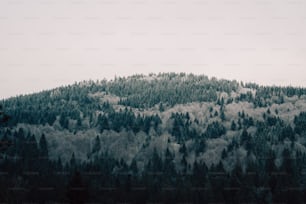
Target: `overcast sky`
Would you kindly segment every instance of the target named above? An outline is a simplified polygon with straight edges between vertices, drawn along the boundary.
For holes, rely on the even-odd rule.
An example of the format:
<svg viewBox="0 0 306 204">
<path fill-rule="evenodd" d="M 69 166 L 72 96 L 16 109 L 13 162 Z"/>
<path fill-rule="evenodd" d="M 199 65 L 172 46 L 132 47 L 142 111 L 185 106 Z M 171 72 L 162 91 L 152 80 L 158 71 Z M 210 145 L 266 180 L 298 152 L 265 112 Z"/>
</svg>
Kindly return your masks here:
<svg viewBox="0 0 306 204">
<path fill-rule="evenodd" d="M 111 78 L 115 76 L 125 76 L 137 73 L 180 72 L 189 72 L 222 78 L 256 82 L 262 84 L 306 86 L 306 0 L 142 0 L 0 0 L 0 99 L 21 94 L 30 93 L 72 83 L 79 80 Z"/>
</svg>

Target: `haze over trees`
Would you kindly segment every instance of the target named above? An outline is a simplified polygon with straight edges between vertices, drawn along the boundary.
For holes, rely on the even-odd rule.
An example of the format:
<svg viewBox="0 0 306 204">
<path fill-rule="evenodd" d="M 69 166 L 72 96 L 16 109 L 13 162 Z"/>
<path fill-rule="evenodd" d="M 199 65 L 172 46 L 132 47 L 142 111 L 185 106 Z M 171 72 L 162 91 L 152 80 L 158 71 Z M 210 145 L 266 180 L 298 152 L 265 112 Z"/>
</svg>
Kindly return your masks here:
<svg viewBox="0 0 306 204">
<path fill-rule="evenodd" d="M 0 176 L 0 200 L 9 203 L 25 201 L 30 202 L 69 202 L 73 203 L 100 202 L 110 203 L 123 202 L 141 203 L 148 202 L 163 202 L 167 203 L 188 202 L 196 203 L 219 202 L 237 203 L 241 202 L 260 203 L 285 202 L 298 203 L 305 202 L 306 188 L 306 139 L 306 89 L 293 87 L 269 87 L 252 84 L 181 73 L 161 73 L 163 74 L 137 75 L 129 77 L 118 77 L 110 81 L 85 81 L 34 94 L 9 98 L 1 102 L 0 117 L 1 126 L 0 139 L 0 170 L 4 176 Z"/>
</svg>

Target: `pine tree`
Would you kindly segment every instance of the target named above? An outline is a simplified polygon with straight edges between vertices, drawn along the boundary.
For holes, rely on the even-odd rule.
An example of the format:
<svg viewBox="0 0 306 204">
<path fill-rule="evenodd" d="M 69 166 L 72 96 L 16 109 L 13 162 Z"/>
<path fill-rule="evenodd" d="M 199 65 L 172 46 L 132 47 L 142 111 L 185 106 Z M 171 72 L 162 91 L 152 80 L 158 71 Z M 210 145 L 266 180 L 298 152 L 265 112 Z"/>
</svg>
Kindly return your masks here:
<svg viewBox="0 0 306 204">
<path fill-rule="evenodd" d="M 70 168 L 71 170 L 75 170 L 76 168 L 76 161 L 75 154 L 73 151 L 70 161 Z"/>
<path fill-rule="evenodd" d="M 73 176 L 69 182 L 67 189 L 67 196 L 71 204 L 82 204 L 88 201 L 88 190 L 86 186 L 84 185 L 83 180 L 81 176 L 80 172 L 76 171 Z"/>
<path fill-rule="evenodd" d="M 105 130 L 109 130 L 110 128 L 109 122 L 108 118 L 104 115 L 99 115 L 98 120 L 98 121 L 100 128 L 101 132 L 103 132 Z M 115 128 L 117 128 L 116 126 Z"/>
<path fill-rule="evenodd" d="M 232 120 L 231 126 L 231 130 L 234 131 L 236 130 L 237 126 L 234 120 Z"/>
<path fill-rule="evenodd" d="M 37 143 L 36 139 L 34 135 L 30 136 L 28 136 L 27 139 L 27 145 L 26 149 L 28 150 L 26 150 L 28 157 L 28 159 L 33 160 L 37 159 L 39 155 L 39 152 Z"/>
<path fill-rule="evenodd" d="M 63 170 L 63 165 L 62 164 L 61 157 L 59 156 L 57 161 L 56 164 L 56 170 L 61 171 Z"/>
<path fill-rule="evenodd" d="M 46 139 L 44 134 L 43 133 L 39 141 L 39 148 L 40 156 L 46 159 L 48 159 L 48 147 Z"/>
<path fill-rule="evenodd" d="M 222 159 L 226 159 L 228 155 L 227 156 L 227 152 L 226 149 L 223 149 L 221 157 Z"/>
<path fill-rule="evenodd" d="M 60 117 L 60 121 L 59 122 L 62 127 L 62 128 L 67 129 L 68 129 L 69 124 L 69 120 L 66 116 L 62 115 Z"/>
<path fill-rule="evenodd" d="M 247 142 L 251 139 L 249 134 L 246 129 L 243 129 L 240 139 L 240 145 L 246 144 L 246 142 Z"/>
<path fill-rule="evenodd" d="M 242 125 L 240 117 L 238 120 L 238 130 L 241 130 L 242 129 Z"/>
<path fill-rule="evenodd" d="M 138 173 L 138 169 L 136 159 L 133 159 L 131 163 L 130 168 L 134 175 L 137 175 Z"/>
<path fill-rule="evenodd" d="M 165 110 L 162 102 L 161 104 L 160 102 L 159 106 L 159 110 L 160 112 L 164 112 Z"/>
<path fill-rule="evenodd" d="M 158 149 L 154 148 L 152 158 L 152 171 L 154 172 L 158 172 L 162 171 L 163 163 L 162 165 L 162 160 L 159 155 L 158 156 L 157 150 Z"/>
<path fill-rule="evenodd" d="M 176 174 L 175 173 L 175 166 L 173 160 L 174 160 L 174 156 L 170 151 L 168 147 L 167 148 L 165 152 L 165 159 L 164 164 L 165 162 L 164 167 L 164 169 L 168 176 Z"/>
<path fill-rule="evenodd" d="M 225 119 L 225 115 L 224 110 L 221 110 L 221 112 L 220 117 L 222 121 L 225 121 L 226 117 Z"/>
<path fill-rule="evenodd" d="M 94 144 L 92 149 L 92 153 L 94 153 L 99 152 L 101 148 L 100 139 L 98 135 L 97 135 L 95 139 Z"/>
<path fill-rule="evenodd" d="M 270 115 L 271 113 L 270 108 L 267 109 L 267 114 Z"/>
</svg>

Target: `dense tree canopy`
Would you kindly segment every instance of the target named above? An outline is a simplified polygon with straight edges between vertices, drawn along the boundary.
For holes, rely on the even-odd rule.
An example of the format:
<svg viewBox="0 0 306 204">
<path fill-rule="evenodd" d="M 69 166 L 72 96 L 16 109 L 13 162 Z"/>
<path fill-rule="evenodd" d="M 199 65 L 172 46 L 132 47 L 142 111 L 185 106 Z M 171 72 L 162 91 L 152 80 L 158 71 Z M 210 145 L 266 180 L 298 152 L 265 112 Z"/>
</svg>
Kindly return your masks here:
<svg viewBox="0 0 306 204">
<path fill-rule="evenodd" d="M 306 142 L 305 138 L 306 128 L 306 88 L 260 86 L 256 84 L 225 80 L 219 80 L 201 75 L 167 73 L 163 74 L 137 75 L 129 77 L 119 77 L 109 81 L 86 81 L 34 94 L 10 98 L 2 101 L 0 107 L 0 166 L 1 172 L 0 181 L 0 201 L 9 203 L 28 202 L 63 202 L 78 203 L 95 202 L 118 203 L 122 202 L 135 203 L 157 202 L 172 203 L 184 202 L 201 203 L 240 203 L 305 202 L 306 188 Z"/>
</svg>

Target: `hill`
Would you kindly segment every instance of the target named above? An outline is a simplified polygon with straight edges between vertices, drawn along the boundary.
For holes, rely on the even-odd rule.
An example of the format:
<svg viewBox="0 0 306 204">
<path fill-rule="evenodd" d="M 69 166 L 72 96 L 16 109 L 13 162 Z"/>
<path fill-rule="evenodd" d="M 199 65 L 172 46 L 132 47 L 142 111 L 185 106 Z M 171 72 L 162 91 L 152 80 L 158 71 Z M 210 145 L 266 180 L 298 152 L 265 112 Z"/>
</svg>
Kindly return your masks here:
<svg viewBox="0 0 306 204">
<path fill-rule="evenodd" d="M 14 184 L 13 175 L 19 175 L 25 186 L 39 186 L 31 176 L 20 173 L 26 171 L 38 172 L 40 178 L 50 185 L 55 185 L 51 179 L 59 180 L 60 175 L 53 172 L 65 171 L 70 172 L 60 183 L 64 186 L 69 186 L 75 177 L 74 170 L 81 172 L 88 184 L 91 201 L 107 199 L 114 201 L 115 195 L 106 193 L 102 196 L 97 193 L 97 188 L 103 188 L 123 186 L 127 188 L 146 186 L 148 197 L 143 198 L 141 193 L 127 195 L 127 189 L 119 191 L 124 200 L 134 201 L 135 195 L 140 201 L 155 201 L 150 195 L 156 195 L 159 200 L 175 199 L 167 197 L 162 189 L 170 186 L 178 187 L 171 191 L 174 195 L 183 190 L 177 201 L 185 200 L 186 202 L 203 188 L 209 191 L 210 198 L 206 193 L 200 193 L 198 203 L 207 202 L 242 202 L 279 202 L 294 199 L 297 203 L 302 201 L 306 178 L 303 172 L 306 168 L 306 89 L 294 87 L 261 86 L 256 84 L 225 80 L 189 74 L 163 73 L 162 74 L 138 75 L 127 77 L 118 77 L 113 80 L 85 81 L 34 94 L 10 98 L 2 101 L 3 113 L 9 116 L 9 120 L 1 122 L 1 169 L 6 169 L 13 177 L 8 177 L 6 182 Z M 60 201 L 65 197 L 65 190 L 59 188 Z M 44 176 L 48 172 L 52 175 L 49 179 Z M 11 193 L 8 189 L 3 199 Z"/>
</svg>

